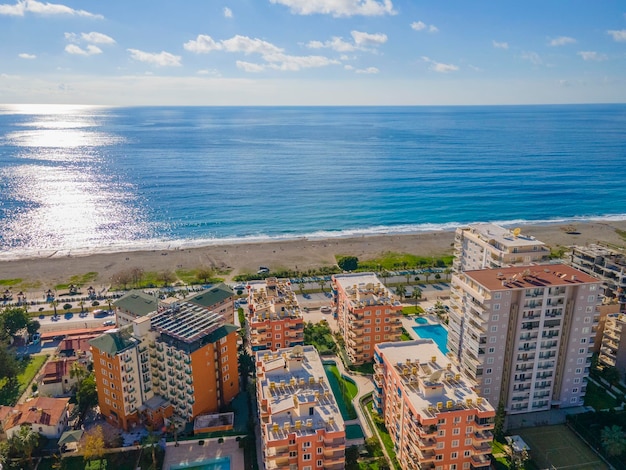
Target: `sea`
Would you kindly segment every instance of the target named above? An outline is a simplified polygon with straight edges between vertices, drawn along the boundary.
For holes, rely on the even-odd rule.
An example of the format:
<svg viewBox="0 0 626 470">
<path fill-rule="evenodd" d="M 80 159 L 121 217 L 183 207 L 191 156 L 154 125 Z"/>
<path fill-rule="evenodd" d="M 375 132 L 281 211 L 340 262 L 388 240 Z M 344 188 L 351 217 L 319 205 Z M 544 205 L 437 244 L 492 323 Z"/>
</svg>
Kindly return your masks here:
<svg viewBox="0 0 626 470">
<path fill-rule="evenodd" d="M 460 224 L 490 221 L 508 225 L 626 219 L 626 195 L 623 176 L 626 163 L 626 104 L 537 106 L 349 107 L 112 107 L 61 105 L 0 105 L 0 259 L 81 254 L 96 252 L 175 248 L 279 239 L 326 238 L 453 229 Z"/>
</svg>

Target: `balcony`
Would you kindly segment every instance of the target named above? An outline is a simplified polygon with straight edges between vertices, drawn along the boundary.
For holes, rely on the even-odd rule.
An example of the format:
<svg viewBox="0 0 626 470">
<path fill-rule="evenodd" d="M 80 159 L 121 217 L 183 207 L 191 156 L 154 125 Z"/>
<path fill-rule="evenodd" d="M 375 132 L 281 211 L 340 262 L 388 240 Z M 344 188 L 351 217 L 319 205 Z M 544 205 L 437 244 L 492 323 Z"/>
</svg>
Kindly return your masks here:
<svg viewBox="0 0 626 470">
<path fill-rule="evenodd" d="M 486 455 L 491 454 L 492 450 L 491 445 L 485 442 L 477 445 L 478 444 L 473 444 L 472 448 L 473 446 L 474 455 Z"/>
<path fill-rule="evenodd" d="M 491 442 L 493 439 L 493 433 L 489 431 L 484 431 L 480 432 L 474 432 L 473 437 L 474 441 L 474 445 L 477 443 Z"/>
</svg>

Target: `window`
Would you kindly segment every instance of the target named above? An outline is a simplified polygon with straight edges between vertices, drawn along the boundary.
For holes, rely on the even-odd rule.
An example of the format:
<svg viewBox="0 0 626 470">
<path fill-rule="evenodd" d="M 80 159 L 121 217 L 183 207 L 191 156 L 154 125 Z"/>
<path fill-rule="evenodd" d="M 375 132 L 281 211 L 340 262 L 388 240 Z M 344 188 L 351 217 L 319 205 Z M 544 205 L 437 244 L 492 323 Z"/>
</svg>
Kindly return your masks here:
<svg viewBox="0 0 626 470">
<path fill-rule="evenodd" d="M 467 438 L 469 439 L 465 439 L 464 444 L 466 446 L 472 445 L 473 439 L 471 438 Z"/>
<path fill-rule="evenodd" d="M 582 373 L 582 369 L 580 368 L 576 368 L 575 371 L 576 374 L 580 374 Z"/>
<path fill-rule="evenodd" d="M 593 306 L 587 306 L 585 310 L 587 314 L 588 313 L 593 313 Z"/>
<path fill-rule="evenodd" d="M 489 378 L 486 378 L 484 381 L 485 384 L 487 385 L 491 384 L 491 380 L 493 379 Z"/>
<path fill-rule="evenodd" d="M 467 426 L 466 429 L 466 434 L 470 434 L 473 433 L 473 426 Z M 468 422 L 471 421 L 472 416 L 468 416 Z"/>
<path fill-rule="evenodd" d="M 445 430 L 439 430 L 438 432 L 438 436 L 440 437 L 444 437 L 445 435 Z"/>
<path fill-rule="evenodd" d="M 227 355 L 223 357 L 222 357 L 221 361 L 223 364 L 227 362 L 228 362 L 228 357 Z"/>
<path fill-rule="evenodd" d="M 311 454 L 303 454 L 303 459 L 304 461 L 308 461 L 311 460 L 312 457 Z"/>
<path fill-rule="evenodd" d="M 487 368 L 485 371 L 486 374 L 491 374 L 492 372 L 492 368 Z"/>
<path fill-rule="evenodd" d="M 581 344 L 585 344 L 587 342 L 587 338 L 581 338 L 580 342 Z"/>
<path fill-rule="evenodd" d="M 488 359 L 487 357 L 487 364 L 492 364 L 494 363 L 494 359 L 493 357 L 489 357 Z"/>
<path fill-rule="evenodd" d="M 496 300 L 501 299 L 501 292 L 495 292 L 493 295 L 493 299 Z"/>
<path fill-rule="evenodd" d="M 453 440 L 451 444 L 451 447 L 454 448 L 459 446 L 459 440 Z"/>
<path fill-rule="evenodd" d="M 460 423 L 461 419 L 461 417 L 459 416 L 455 416 L 457 417 L 454 417 L 453 423 L 456 424 Z"/>
<path fill-rule="evenodd" d="M 453 433 L 451 434 L 456 435 L 460 435 L 460 429 L 459 427 L 455 427 L 454 429 L 453 427 Z"/>
<path fill-rule="evenodd" d="M 306 441 L 304 442 L 303 443 L 303 448 L 306 448 L 311 447 L 311 443 L 310 441 Z"/>
<path fill-rule="evenodd" d="M 317 466 L 320 467 L 324 466 L 323 465 L 323 461 L 322 460 L 318 460 L 317 462 Z"/>
<path fill-rule="evenodd" d="M 281 334 L 276 334 L 275 337 L 275 339 L 281 339 Z"/>
<path fill-rule="evenodd" d="M 229 380 L 229 374 L 225 374 L 227 375 L 224 375 L 223 381 L 226 382 Z"/>
<path fill-rule="evenodd" d="M 583 354 L 585 353 L 585 349 L 584 348 L 580 348 L 578 351 L 579 354 Z"/>
<path fill-rule="evenodd" d="M 451 455 L 451 459 L 457 459 L 458 457 L 458 452 L 452 452 Z M 451 467 L 452 469 L 452 466 Z"/>
<path fill-rule="evenodd" d="M 500 309 L 500 304 L 498 303 L 493 305 L 493 310 L 495 311 L 499 311 Z"/>
<path fill-rule="evenodd" d="M 578 398 L 576 397 L 572 397 L 570 400 L 571 403 L 576 403 L 578 402 Z"/>
<path fill-rule="evenodd" d="M 591 323 L 591 317 L 584 317 L 584 323 Z"/>
<path fill-rule="evenodd" d="M 471 453 L 470 451 L 466 450 L 464 453 L 464 457 L 470 457 Z"/>
<path fill-rule="evenodd" d="M 317 450 L 317 454 L 322 454 L 323 450 L 323 448 L 322 447 L 318 447 Z"/>
<path fill-rule="evenodd" d="M 495 322 L 499 321 L 499 316 L 498 314 L 494 314 L 493 316 L 492 314 L 491 321 Z"/>
<path fill-rule="evenodd" d="M 574 378 L 573 381 L 574 384 L 579 384 L 581 379 L 579 378 Z"/>
<path fill-rule="evenodd" d="M 365 328 L 364 331 L 364 333 L 369 333 L 371 332 L 371 328 Z"/>
<path fill-rule="evenodd" d="M 290 451 L 289 454 L 290 457 L 297 457 L 297 451 Z"/>
<path fill-rule="evenodd" d="M 578 358 L 577 360 L 577 364 L 580 365 L 582 365 L 583 364 L 585 359 L 583 358 Z"/>
<path fill-rule="evenodd" d="M 293 440 L 289 440 L 289 445 L 294 445 L 296 443 L 295 439 L 291 439 Z"/>
<path fill-rule="evenodd" d="M 484 394 L 486 395 L 490 394 L 490 388 L 485 388 L 484 390 Z"/>
<path fill-rule="evenodd" d="M 496 343 L 497 341 L 497 336 L 491 336 L 489 339 L 489 343 Z"/>
<path fill-rule="evenodd" d="M 445 443 L 443 442 L 437 442 L 436 448 L 439 449 L 444 449 Z"/>
<path fill-rule="evenodd" d="M 494 333 L 496 333 L 498 331 L 498 327 L 497 325 L 493 325 L 492 327 L 491 325 L 490 331 Z"/>
<path fill-rule="evenodd" d="M 595 301 L 596 297 L 595 295 L 592 295 L 588 296 L 588 301 L 589 303 L 593 303 Z"/>
<path fill-rule="evenodd" d="M 572 391 L 572 393 L 578 393 L 579 389 L 577 388 L 573 388 Z"/>
</svg>

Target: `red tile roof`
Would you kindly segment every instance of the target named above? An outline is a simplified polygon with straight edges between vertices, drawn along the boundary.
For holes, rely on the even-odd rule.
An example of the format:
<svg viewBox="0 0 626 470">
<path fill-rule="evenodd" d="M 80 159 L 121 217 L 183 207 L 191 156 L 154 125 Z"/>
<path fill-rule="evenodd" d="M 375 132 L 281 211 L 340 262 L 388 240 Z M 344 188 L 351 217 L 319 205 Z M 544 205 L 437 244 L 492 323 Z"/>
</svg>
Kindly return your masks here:
<svg viewBox="0 0 626 470">
<path fill-rule="evenodd" d="M 71 367 L 73 363 L 78 360 L 74 358 L 63 359 L 50 361 L 46 364 L 42 372 L 41 376 L 43 383 L 54 383 L 59 382 L 65 377 L 69 376 Z"/>
<path fill-rule="evenodd" d="M 3 427 L 5 431 L 17 426 L 35 424 L 56 426 L 61 421 L 65 414 L 70 398 L 59 398 L 39 397 L 32 400 L 16 405 L 11 412 L 6 415 L 3 421 Z"/>
</svg>

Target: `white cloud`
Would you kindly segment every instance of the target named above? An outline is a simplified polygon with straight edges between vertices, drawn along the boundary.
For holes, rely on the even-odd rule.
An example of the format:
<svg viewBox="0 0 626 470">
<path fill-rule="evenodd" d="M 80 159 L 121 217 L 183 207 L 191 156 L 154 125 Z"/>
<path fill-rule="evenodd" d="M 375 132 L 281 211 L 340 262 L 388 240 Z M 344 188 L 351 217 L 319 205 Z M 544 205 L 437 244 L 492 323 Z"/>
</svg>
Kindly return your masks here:
<svg viewBox="0 0 626 470">
<path fill-rule="evenodd" d="M 152 64 L 158 66 L 181 66 L 181 57 L 172 54 L 167 52 L 163 51 L 159 53 L 151 53 L 135 49 L 127 49 L 131 56 L 131 58 L 137 61 Z"/>
<path fill-rule="evenodd" d="M 388 39 L 387 35 L 382 33 L 369 33 L 353 30 L 351 33 L 354 43 L 346 41 L 341 37 L 333 37 L 329 40 L 324 42 L 314 40 L 306 44 L 306 48 L 315 49 L 328 48 L 340 52 L 349 52 L 357 50 L 367 51 L 369 46 L 377 46 L 386 43 Z"/>
<path fill-rule="evenodd" d="M 18 0 L 17 4 L 0 4 L 0 15 L 15 16 L 25 16 L 26 13 L 30 13 L 47 16 L 58 15 L 64 15 L 86 17 L 101 19 L 105 18 L 99 14 L 94 14 L 84 10 L 77 10 L 61 4 L 46 3 L 33 0 Z"/>
<path fill-rule="evenodd" d="M 184 49 L 191 52 L 200 53 L 209 53 L 209 52 L 222 49 L 221 43 L 214 41 L 210 36 L 206 35 L 198 35 L 196 40 L 191 40 L 187 42 L 183 45 Z"/>
<path fill-rule="evenodd" d="M 220 75 L 219 71 L 218 71 L 214 69 L 201 69 L 203 70 L 198 70 L 196 73 L 199 75 L 217 77 L 221 76 Z"/>
<path fill-rule="evenodd" d="M 306 46 L 307 48 L 314 49 L 329 48 L 336 51 L 341 52 L 347 52 L 354 51 L 356 48 L 354 44 L 345 41 L 340 37 L 334 37 L 329 40 L 324 42 L 318 41 L 310 41 Z"/>
<path fill-rule="evenodd" d="M 493 47 L 496 48 L 501 49 L 505 49 L 505 50 L 509 48 L 509 46 L 507 42 L 500 42 L 493 40 L 492 43 Z"/>
<path fill-rule="evenodd" d="M 250 38 L 246 36 L 237 35 L 229 39 L 222 40 L 221 43 L 224 50 L 230 52 L 241 52 L 247 55 L 248 54 L 257 53 L 262 55 L 280 53 L 284 50 L 266 41 L 256 38 Z"/>
<path fill-rule="evenodd" d="M 269 63 L 268 67 L 276 70 L 287 71 L 297 71 L 308 68 L 316 68 L 339 64 L 341 62 L 322 56 L 293 56 L 280 53 L 264 55 L 263 58 Z"/>
<path fill-rule="evenodd" d="M 264 71 L 266 68 L 266 66 L 262 64 L 258 64 L 242 61 L 236 61 L 236 66 L 240 69 L 246 72 L 252 73 L 256 73 Z"/>
<path fill-rule="evenodd" d="M 421 21 L 417 21 L 410 24 L 411 28 L 416 31 L 422 31 L 426 30 L 429 32 L 434 33 L 439 31 L 439 29 L 434 25 L 428 25 Z"/>
<path fill-rule="evenodd" d="M 607 31 L 607 34 L 611 35 L 614 40 L 614 41 L 621 42 L 626 42 L 626 29 L 622 29 L 624 30 L 611 30 Z"/>
<path fill-rule="evenodd" d="M 540 65 L 544 62 L 543 61 L 539 55 L 535 52 L 529 51 L 526 51 L 522 52 L 521 58 L 530 62 L 535 65 Z"/>
<path fill-rule="evenodd" d="M 548 45 L 551 46 L 563 46 L 569 44 L 573 44 L 577 42 L 576 39 L 570 37 L 564 36 L 559 36 L 561 37 L 554 38 L 549 41 Z"/>
<path fill-rule="evenodd" d="M 348 17 L 357 15 L 366 16 L 370 16 L 395 15 L 396 13 L 393 9 L 393 5 L 391 0 L 269 0 L 274 4 L 280 4 L 289 7 L 292 13 L 301 15 L 320 14 L 329 14 L 335 17 Z"/>
<path fill-rule="evenodd" d="M 67 53 L 75 55 L 88 56 L 100 54 L 102 53 L 102 50 L 96 46 L 92 45 L 87 45 L 85 49 L 84 49 L 79 46 L 75 44 L 69 44 L 64 48 Z"/>
<path fill-rule="evenodd" d="M 102 33 L 96 32 L 91 32 L 87 33 L 81 33 L 82 39 L 89 43 L 102 44 L 114 44 L 117 42 L 113 38 Z"/>
<path fill-rule="evenodd" d="M 576 54 L 579 55 L 583 60 L 588 61 L 604 61 L 608 59 L 607 55 L 593 51 L 580 51 Z"/>
<path fill-rule="evenodd" d="M 430 64 L 429 70 L 441 73 L 447 73 L 456 71 L 460 70 L 458 66 L 452 64 L 448 64 L 437 62 L 430 58 L 422 55 L 422 60 Z"/>
<path fill-rule="evenodd" d="M 375 67 L 367 67 L 369 68 L 361 69 L 356 69 L 355 73 L 356 72 L 358 74 L 377 74 L 379 73 L 379 69 Z"/>
<path fill-rule="evenodd" d="M 383 44 L 387 42 L 388 38 L 386 34 L 380 33 L 371 33 L 356 31 L 354 30 L 350 32 L 357 46 L 375 46 Z"/>
<path fill-rule="evenodd" d="M 227 7 L 224 7 L 223 10 L 223 14 L 225 18 L 233 18 L 233 13 L 231 9 Z"/>
<path fill-rule="evenodd" d="M 25 53 L 22 53 L 18 54 L 18 57 L 24 59 L 30 59 L 28 60 L 36 59 L 37 56 L 33 54 Z"/>
</svg>

